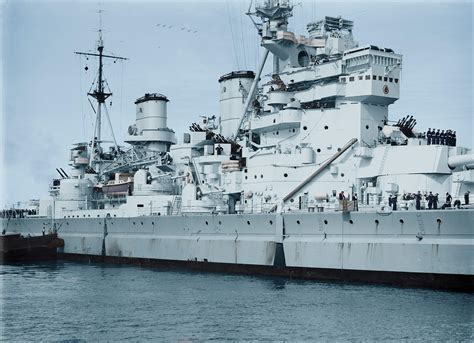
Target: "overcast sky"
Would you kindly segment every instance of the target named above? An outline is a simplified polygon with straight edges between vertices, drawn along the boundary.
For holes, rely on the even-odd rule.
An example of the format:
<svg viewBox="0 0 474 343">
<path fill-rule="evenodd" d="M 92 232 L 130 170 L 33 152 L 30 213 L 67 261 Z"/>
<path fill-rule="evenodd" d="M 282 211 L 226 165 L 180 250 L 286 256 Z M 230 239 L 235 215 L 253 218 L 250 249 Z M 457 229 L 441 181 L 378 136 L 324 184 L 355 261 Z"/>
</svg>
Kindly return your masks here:
<svg viewBox="0 0 474 343">
<path fill-rule="evenodd" d="M 73 51 L 92 51 L 96 48 L 99 1 L 19 1 L 2 1 L 2 70 L 1 175 L 2 184 L 0 205 L 47 195 L 49 181 L 56 176 L 55 168 L 62 166 L 66 171 L 70 145 L 74 143 L 92 139 L 93 114 L 86 97 L 94 76 L 97 64 L 94 60 L 75 55 Z M 105 66 L 106 78 L 114 95 L 110 111 L 116 136 L 122 142 L 128 126 L 134 122 L 134 100 L 147 92 L 159 92 L 169 96 L 168 126 L 176 131 L 178 138 L 199 115 L 218 114 L 218 77 L 237 69 L 256 69 L 258 38 L 249 19 L 244 14 L 250 1 L 190 2 L 116 2 L 102 1 L 105 52 L 130 58 L 125 62 L 108 62 Z M 390 107 L 390 119 L 397 119 L 408 114 L 417 117 L 419 131 L 432 127 L 457 130 L 459 144 L 473 148 L 473 85 L 472 26 L 473 6 L 471 1 L 459 2 L 328 2 L 312 1 L 296 5 L 289 29 L 304 35 L 306 23 L 326 16 L 341 16 L 354 21 L 354 36 L 359 43 L 389 47 L 403 55 L 403 72 L 400 100 Z"/>
</svg>

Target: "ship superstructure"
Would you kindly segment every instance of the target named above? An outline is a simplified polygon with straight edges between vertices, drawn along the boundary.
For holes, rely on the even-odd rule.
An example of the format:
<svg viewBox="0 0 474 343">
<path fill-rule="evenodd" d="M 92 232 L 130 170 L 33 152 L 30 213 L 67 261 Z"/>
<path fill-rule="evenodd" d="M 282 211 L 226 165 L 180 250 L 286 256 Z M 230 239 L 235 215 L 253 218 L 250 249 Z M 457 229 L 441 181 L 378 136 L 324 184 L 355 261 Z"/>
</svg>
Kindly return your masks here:
<svg viewBox="0 0 474 343">
<path fill-rule="evenodd" d="M 454 133 L 417 132 L 415 118 L 408 116 L 391 122 L 388 107 L 400 98 L 402 56 L 389 48 L 371 45 L 359 45 L 354 39 L 352 21 L 339 17 L 328 17 L 308 24 L 306 37 L 287 31 L 293 7 L 288 1 L 268 0 L 257 5 L 250 15 L 261 38 L 261 57 L 256 71 L 233 71 L 219 78 L 220 117 L 208 116 L 190 125 L 189 130 L 177 139 L 174 131 L 167 126 L 167 97 L 159 93 L 147 93 L 136 100 L 136 122 L 128 127 L 127 148 L 114 143 L 106 153 L 101 143 L 101 107 L 108 95 L 103 88 L 101 61 L 97 89 L 88 94 L 97 100 L 96 131 L 89 143 L 77 143 L 71 150 L 71 173 L 53 181 L 50 192 L 52 198 L 41 202 L 36 217 L 38 228 L 51 225 L 65 233 L 65 252 L 76 254 L 256 265 L 273 265 L 333 270 L 346 268 L 365 271 L 454 274 L 472 279 L 472 230 L 474 211 L 464 201 L 464 195 L 474 188 L 474 156 L 469 148 L 456 146 Z M 407 261 L 387 262 L 400 253 L 417 258 L 444 244 L 443 253 L 429 258 L 430 266 L 407 267 Z M 422 210 L 435 200 L 435 193 L 440 206 L 449 202 L 447 210 L 441 213 Z M 455 229 L 467 240 L 443 241 L 441 233 Z M 139 251 L 151 239 L 161 239 L 159 246 Z M 266 79 L 261 73 L 271 58 L 272 74 Z M 355 235 L 354 240 L 344 241 L 344 230 Z M 100 38 L 97 56 L 102 59 L 103 42 Z M 112 230 L 110 220 L 121 224 Z M 421 240 L 437 233 L 433 241 Z M 436 261 L 450 266 L 445 271 Z M 398 238 L 403 240 L 390 242 L 383 239 Z M 31 220 L 27 225 L 30 230 L 35 230 Z M 239 239 L 241 252 L 237 253 Z"/>
</svg>

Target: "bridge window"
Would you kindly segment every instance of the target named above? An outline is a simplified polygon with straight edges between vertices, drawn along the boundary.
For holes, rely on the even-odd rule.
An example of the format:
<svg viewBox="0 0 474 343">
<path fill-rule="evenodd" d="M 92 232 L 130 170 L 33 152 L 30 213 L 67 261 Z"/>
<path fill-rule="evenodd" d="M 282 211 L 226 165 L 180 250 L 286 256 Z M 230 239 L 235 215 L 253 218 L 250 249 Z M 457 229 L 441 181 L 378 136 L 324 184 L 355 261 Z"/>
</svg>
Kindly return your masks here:
<svg viewBox="0 0 474 343">
<path fill-rule="evenodd" d="M 340 79 L 342 83 L 343 81 L 345 83 L 346 82 L 346 78 L 345 77 Z"/>
<path fill-rule="evenodd" d="M 372 75 L 372 78 L 373 80 L 377 80 L 377 76 L 376 75 Z"/>
<path fill-rule="evenodd" d="M 370 80 L 370 75 L 366 75 L 365 78 L 365 80 Z"/>
<path fill-rule="evenodd" d="M 397 79 L 393 80 L 396 82 L 394 83 L 398 83 L 399 80 Z"/>
<path fill-rule="evenodd" d="M 393 82 L 393 78 L 389 78 L 389 82 Z"/>
<path fill-rule="evenodd" d="M 378 76 L 378 80 L 381 81 L 382 81 L 382 76 Z"/>
<path fill-rule="evenodd" d="M 388 79 L 387 77 L 384 77 L 384 80 L 385 82 L 389 80 Z"/>
<path fill-rule="evenodd" d="M 358 76 L 359 80 L 363 80 L 363 76 L 359 76 L 359 78 Z"/>
<path fill-rule="evenodd" d="M 349 77 L 349 81 L 351 82 L 355 80 L 355 78 L 353 77 Z"/>
</svg>

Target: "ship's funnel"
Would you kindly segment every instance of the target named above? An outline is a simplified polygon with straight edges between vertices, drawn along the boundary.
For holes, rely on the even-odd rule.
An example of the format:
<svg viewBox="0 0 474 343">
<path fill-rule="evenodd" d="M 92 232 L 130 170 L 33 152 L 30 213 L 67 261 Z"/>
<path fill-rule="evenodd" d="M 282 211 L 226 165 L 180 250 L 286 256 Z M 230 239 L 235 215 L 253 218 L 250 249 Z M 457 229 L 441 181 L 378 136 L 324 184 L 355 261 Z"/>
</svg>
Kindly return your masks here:
<svg viewBox="0 0 474 343">
<path fill-rule="evenodd" d="M 138 98 L 135 102 L 136 106 L 136 123 L 138 134 L 144 130 L 152 130 L 163 129 L 167 128 L 167 102 L 169 101 L 166 96 L 157 93 L 147 94 L 142 97 Z"/>
<path fill-rule="evenodd" d="M 219 80 L 220 88 L 220 134 L 228 138 L 235 134 L 239 126 L 245 102 L 255 76 L 254 71 L 236 71 L 222 76 Z"/>
<path fill-rule="evenodd" d="M 174 131 L 167 127 L 167 106 L 168 98 L 164 95 L 157 93 L 148 93 L 139 98 L 135 101 L 136 107 L 136 124 L 129 127 L 126 142 L 132 144 L 146 145 L 150 150 L 159 151 L 169 151 L 170 144 L 176 144 L 176 139 L 174 135 Z"/>
</svg>

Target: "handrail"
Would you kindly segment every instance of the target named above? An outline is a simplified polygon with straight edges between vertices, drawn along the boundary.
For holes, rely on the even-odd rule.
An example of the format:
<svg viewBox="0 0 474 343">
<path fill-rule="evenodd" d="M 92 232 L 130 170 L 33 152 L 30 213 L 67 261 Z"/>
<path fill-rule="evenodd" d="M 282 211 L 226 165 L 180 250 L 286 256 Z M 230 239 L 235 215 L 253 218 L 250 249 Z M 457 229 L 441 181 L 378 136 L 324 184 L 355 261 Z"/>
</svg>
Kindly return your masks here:
<svg viewBox="0 0 474 343">
<path fill-rule="evenodd" d="M 283 198 L 282 203 L 283 204 L 296 194 L 317 176 L 323 171 L 338 158 L 347 150 L 359 140 L 357 138 L 353 138 L 347 142 L 342 148 L 342 149 L 335 154 L 327 160 L 314 172 L 307 178 L 297 186 L 291 191 Z M 278 205 L 274 205 L 269 212 L 275 211 Z"/>
</svg>

